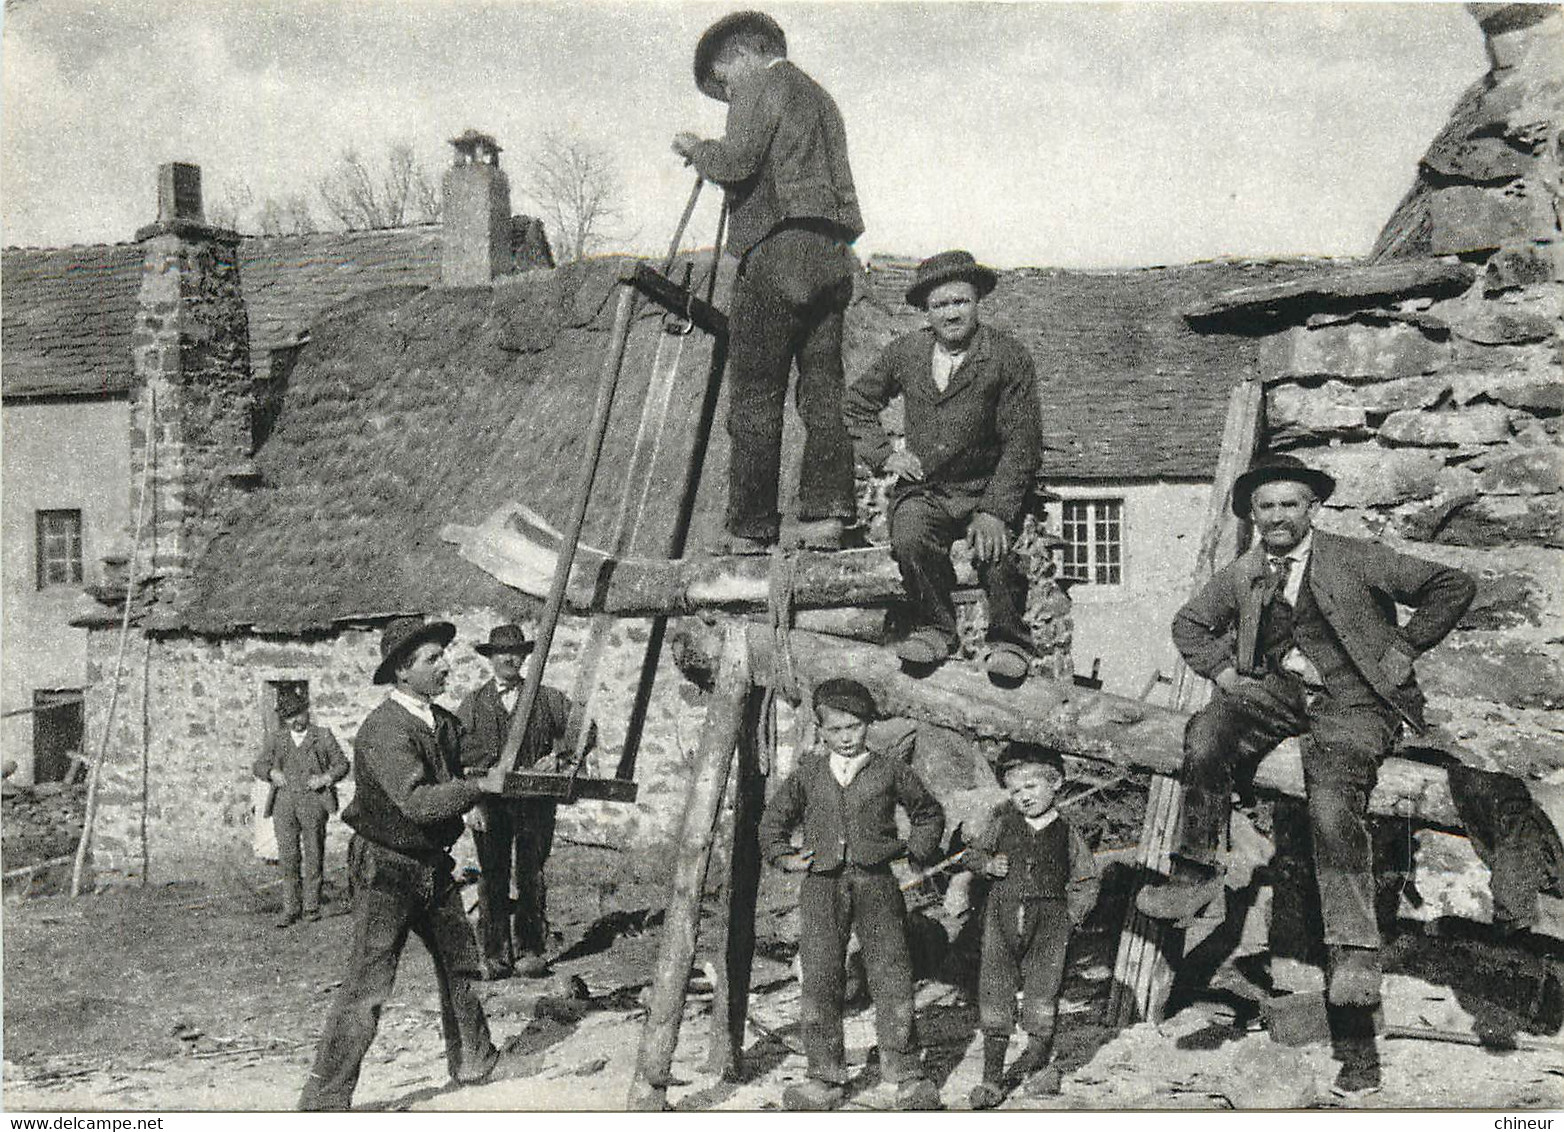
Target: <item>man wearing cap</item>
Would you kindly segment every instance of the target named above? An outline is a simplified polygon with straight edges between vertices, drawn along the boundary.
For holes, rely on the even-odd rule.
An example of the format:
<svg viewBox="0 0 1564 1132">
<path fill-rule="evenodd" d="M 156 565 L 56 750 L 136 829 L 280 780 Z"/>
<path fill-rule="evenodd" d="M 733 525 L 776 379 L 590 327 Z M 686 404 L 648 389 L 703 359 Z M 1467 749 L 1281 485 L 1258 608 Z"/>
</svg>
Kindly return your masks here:
<svg viewBox="0 0 1564 1132">
<path fill-rule="evenodd" d="M 285 928 L 303 918 L 312 922 L 320 919 L 323 858 L 328 818 L 339 807 L 336 786 L 351 769 L 333 733 L 311 723 L 308 699 L 291 689 L 278 696 L 277 715 L 283 726 L 269 735 L 252 769 L 256 778 L 269 782 L 273 789 L 270 805 L 284 887 L 283 913 L 275 926 Z"/>
<path fill-rule="evenodd" d="M 512 975 L 519 954 L 523 975 L 540 978 L 548 969 L 544 954 L 547 942 L 545 863 L 552 847 L 556 804 L 548 799 L 507 799 L 494 797 L 480 802 L 474 811 L 474 840 L 479 862 L 479 937 L 484 958 L 484 977 L 493 980 Z M 462 726 L 461 761 L 468 772 L 489 772 L 496 766 L 524 689 L 521 666 L 533 647 L 520 626 L 505 624 L 493 628 L 487 641 L 474 648 L 488 659 L 494 676 L 465 697 L 455 713 Z M 574 753 L 582 715 L 564 694 L 546 685 L 541 689 L 520 749 L 517 767 L 531 767 L 546 759 L 546 769 L 555 769 L 554 756 Z M 512 861 L 518 895 L 511 899 Z M 589 748 L 596 732 L 588 733 Z"/>
<path fill-rule="evenodd" d="M 895 473 L 889 504 L 890 539 L 912 613 L 912 629 L 897 651 L 910 665 L 938 665 L 958 646 L 950 548 L 961 537 L 969 542 L 989 607 L 987 670 L 998 679 L 1017 680 L 1026 677 L 1034 645 L 1024 621 L 1028 579 L 1011 551 L 1040 459 L 1040 419 L 1034 361 L 1015 337 L 980 322 L 979 303 L 995 287 L 997 275 L 964 251 L 946 251 L 921 262 L 906 295 L 907 303 L 926 312 L 926 327 L 892 341 L 848 391 L 844 411 L 861 460 L 875 473 Z M 879 415 L 896 395 L 903 397 L 906 448 L 896 451 Z"/>
<path fill-rule="evenodd" d="M 922 864 L 939 859 L 945 812 L 910 765 L 894 752 L 867 747 L 868 731 L 880 714 L 871 692 L 855 680 L 835 678 L 821 682 L 813 692 L 818 741 L 768 801 L 758 835 L 766 860 L 785 871 L 804 874 L 799 887 L 802 1032 L 810 1079 L 783 1092 L 784 1107 L 795 1110 L 828 1110 L 840 1105 L 848 1078 L 843 1043 L 842 1016 L 848 941 L 854 933 L 861 943 L 866 977 L 875 1011 L 883 1077 L 896 1083 L 898 1108 L 927 1109 L 939 1106 L 939 1090 L 923 1073 L 915 1037 L 912 969 L 905 924 L 906 908 L 890 863 L 903 854 Z M 895 820 L 898 806 L 905 811 L 909 830 L 903 840 Z M 801 847 L 791 844 L 794 828 L 801 829 Z"/>
<path fill-rule="evenodd" d="M 852 295 L 858 264 L 850 245 L 864 230 L 848 158 L 844 124 L 833 98 L 817 83 L 788 60 L 785 33 L 769 15 L 745 10 L 720 19 L 702 34 L 694 56 L 695 81 L 703 94 L 729 104 L 724 137 L 705 140 L 690 132 L 677 133 L 672 147 L 705 178 L 723 186 L 729 215 L 727 249 L 740 260 L 729 314 L 730 458 L 725 550 L 734 553 L 763 552 L 779 540 L 778 488 L 784 405 L 792 365 L 796 360 L 799 373 L 795 399 L 806 432 L 798 493 L 798 540 L 821 550 L 841 547 L 843 529 L 856 518 L 851 444 L 841 418 L 843 316 Z"/>
<path fill-rule="evenodd" d="M 1184 741 L 1182 830 L 1170 882 L 1141 892 L 1138 907 L 1154 918 L 1187 921 L 1223 893 L 1217 845 L 1228 815 L 1234 764 L 1256 760 L 1288 736 L 1299 736 L 1325 940 L 1330 954 L 1329 1001 L 1338 1007 L 1373 1008 L 1380 1000 L 1381 969 L 1367 806 L 1380 764 L 1404 725 L 1424 730 L 1424 698 L 1415 679 L 1414 660 L 1449 634 L 1473 599 L 1476 584 L 1466 573 L 1403 554 L 1371 541 L 1314 530 L 1315 518 L 1336 484 L 1331 476 L 1285 454 L 1261 456 L 1235 483 L 1231 508 L 1258 531 L 1256 545 L 1220 572 L 1175 615 L 1172 640 L 1191 668 L 1214 682 L 1212 700 L 1189 722 Z M 1349 1062 L 1338 1085 L 1349 1093 L 1376 1084 Z M 1405 625 L 1398 625 L 1397 604 L 1415 610 Z"/>
<path fill-rule="evenodd" d="M 374 684 L 392 686 L 388 695 L 365 719 L 354 740 L 355 795 L 342 817 L 355 831 L 348 852 L 354 904 L 354 931 L 348 971 L 337 992 L 299 1105 L 302 1110 L 348 1109 L 366 1052 L 373 1040 L 409 931 L 419 936 L 431 954 L 439 987 L 442 1029 L 451 1079 L 465 1085 L 499 1076 L 501 1059 L 491 1040 L 487 1020 L 472 983 L 479 973 L 479 958 L 454 878 L 449 850 L 462 831 L 462 815 L 477 802 L 489 783 L 462 779 L 457 719 L 432 700 L 444 692 L 450 667 L 444 653 L 456 632 L 452 624 L 409 617 L 395 620 L 383 631 Z"/>
</svg>

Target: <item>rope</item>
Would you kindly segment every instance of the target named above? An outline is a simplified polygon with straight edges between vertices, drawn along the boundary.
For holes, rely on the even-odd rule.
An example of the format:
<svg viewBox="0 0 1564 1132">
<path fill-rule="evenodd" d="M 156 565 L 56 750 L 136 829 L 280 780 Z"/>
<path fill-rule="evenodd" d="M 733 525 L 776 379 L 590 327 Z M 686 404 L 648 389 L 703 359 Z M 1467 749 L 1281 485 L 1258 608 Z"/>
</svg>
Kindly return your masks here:
<svg viewBox="0 0 1564 1132">
<path fill-rule="evenodd" d="M 156 397 L 150 386 L 147 390 L 147 420 L 145 430 L 143 471 L 126 586 L 126 593 L 115 662 L 111 696 L 103 727 L 97 759 L 93 761 L 89 777 L 82 833 L 76 851 L 71 880 L 70 894 L 73 898 L 79 895 L 96 816 L 98 791 L 118 702 L 136 587 L 141 546 L 155 450 Z"/>
<path fill-rule="evenodd" d="M 761 774 L 768 774 L 776 764 L 778 745 L 778 723 L 777 703 L 779 695 L 804 707 L 805 694 L 798 684 L 790 633 L 793 621 L 794 592 L 797 580 L 797 559 L 791 552 L 772 555 L 768 580 L 768 627 L 773 640 L 771 676 L 761 701 L 760 754 Z M 802 735 L 801 729 L 795 736 L 795 747 Z M 805 713 L 801 709 L 800 722 Z"/>
</svg>

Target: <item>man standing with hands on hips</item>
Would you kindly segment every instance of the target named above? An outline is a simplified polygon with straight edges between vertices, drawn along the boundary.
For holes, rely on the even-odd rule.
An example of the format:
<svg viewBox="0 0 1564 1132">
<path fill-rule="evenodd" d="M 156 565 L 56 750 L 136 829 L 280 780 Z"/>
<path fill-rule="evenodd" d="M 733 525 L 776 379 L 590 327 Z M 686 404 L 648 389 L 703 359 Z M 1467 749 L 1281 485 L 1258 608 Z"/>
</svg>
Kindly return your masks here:
<svg viewBox="0 0 1564 1132">
<path fill-rule="evenodd" d="M 694 75 L 700 91 L 729 105 L 724 137 L 705 141 L 689 131 L 677 133 L 672 147 L 705 178 L 723 186 L 729 213 L 727 249 L 740 260 L 730 308 L 728 357 L 730 460 L 725 528 L 727 553 L 765 553 L 780 540 L 779 479 L 784 404 L 793 362 L 799 370 L 795 399 L 806 433 L 799 483 L 797 542 L 814 549 L 840 549 L 844 531 L 856 518 L 851 444 L 840 413 L 844 382 L 842 355 L 843 316 L 851 298 L 858 264 L 850 246 L 864 230 L 848 158 L 844 122 L 832 97 L 787 58 L 786 36 L 775 20 L 760 11 L 741 11 L 718 20 L 701 36 L 694 55 Z"/>
</svg>

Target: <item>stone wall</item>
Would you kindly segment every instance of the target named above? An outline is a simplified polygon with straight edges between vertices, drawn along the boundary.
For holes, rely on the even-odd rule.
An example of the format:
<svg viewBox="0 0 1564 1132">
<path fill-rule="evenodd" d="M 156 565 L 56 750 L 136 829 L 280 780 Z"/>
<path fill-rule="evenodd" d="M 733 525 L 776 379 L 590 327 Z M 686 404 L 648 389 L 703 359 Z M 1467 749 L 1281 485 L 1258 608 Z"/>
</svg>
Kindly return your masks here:
<svg viewBox="0 0 1564 1132">
<path fill-rule="evenodd" d="M 160 882 L 241 868 L 251 853 L 254 831 L 251 765 L 262 738 L 269 703 L 267 682 L 307 680 L 316 722 L 331 729 L 347 751 L 362 719 L 386 694 L 370 680 L 378 659 L 379 629 L 355 628 L 311 640 L 258 637 L 213 640 L 183 635 L 131 634 L 115 709 L 110 758 L 105 765 L 94 842 L 96 884 Z M 562 809 L 559 830 L 563 837 L 642 848 L 667 842 L 679 817 L 683 785 L 704 714 L 700 693 L 665 659 L 638 760 L 639 803 L 633 806 L 581 803 Z M 647 629 L 640 621 L 619 624 L 599 672 L 600 701 L 593 707 L 608 755 L 594 754 L 594 773 L 613 774 Z M 487 664 L 472 648 L 499 619 L 492 611 L 468 611 L 446 616 L 459 626 L 446 705 L 454 709 L 462 695 L 488 678 Z M 102 627 L 89 633 L 91 686 L 87 696 L 87 733 L 100 736 L 111 696 L 118 632 Z M 585 624 L 569 620 L 560 626 L 545 681 L 569 691 Z M 345 825 L 331 823 L 327 854 L 338 860 L 349 836 Z M 340 792 L 344 806 L 353 793 L 351 777 Z"/>
<path fill-rule="evenodd" d="M 1456 631 L 1418 666 L 1435 716 L 1480 755 L 1525 775 L 1564 773 L 1564 679 L 1564 548 L 1560 416 L 1564 409 L 1558 330 L 1562 306 L 1558 280 L 1510 287 L 1492 261 L 1467 292 L 1448 299 L 1412 298 L 1393 305 L 1314 316 L 1271 337 L 1261 357 L 1267 383 L 1265 447 L 1288 450 L 1337 477 L 1338 485 L 1319 522 L 1323 529 L 1378 538 L 1416 554 L 1466 569 L 1480 580 L 1478 600 Z"/>
</svg>

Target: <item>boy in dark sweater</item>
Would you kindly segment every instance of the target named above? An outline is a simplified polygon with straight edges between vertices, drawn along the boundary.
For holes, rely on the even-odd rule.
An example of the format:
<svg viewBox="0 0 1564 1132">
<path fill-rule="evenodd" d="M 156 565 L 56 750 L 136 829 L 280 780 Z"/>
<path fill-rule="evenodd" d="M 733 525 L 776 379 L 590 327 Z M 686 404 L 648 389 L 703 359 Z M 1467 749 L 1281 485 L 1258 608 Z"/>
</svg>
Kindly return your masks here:
<svg viewBox="0 0 1564 1132">
<path fill-rule="evenodd" d="M 1091 848 L 1054 805 L 1066 775 L 1060 756 L 1030 743 L 1014 742 L 996 765 L 996 774 L 1010 797 L 993 812 L 985 829 L 961 860 L 964 867 L 991 880 L 985 908 L 979 982 L 980 1027 L 984 1035 L 983 1078 L 968 1098 L 973 1109 L 995 1108 L 1014 1085 L 1021 1084 L 1029 1095 L 1055 1094 L 1060 1090 L 1060 1072 L 1050 1064 L 1067 949 L 1072 931 L 1081 925 L 1097 899 L 1099 880 Z M 1014 1022 L 1016 991 L 1023 991 L 1022 1026 L 1029 1038 L 1026 1049 L 1006 1076 L 1004 1062 Z"/>
<path fill-rule="evenodd" d="M 814 689 L 817 741 L 767 805 L 759 833 L 766 860 L 785 871 L 805 873 L 800 886 L 800 957 L 802 969 L 802 1026 L 809 1080 L 784 1091 L 784 1107 L 793 1110 L 829 1110 L 841 1104 L 847 1079 L 842 1022 L 846 949 L 854 930 L 862 944 L 868 986 L 876 1009 L 876 1028 L 883 1073 L 898 1085 L 897 1106 L 902 1109 L 938 1108 L 939 1089 L 924 1076 L 915 1040 L 912 970 L 905 926 L 906 908 L 889 862 L 904 854 L 921 863 L 938 859 L 945 814 L 913 769 L 894 754 L 866 749 L 867 730 L 879 713 L 871 693 L 856 681 L 831 678 Z M 911 826 L 904 842 L 899 836 L 894 815 L 898 804 L 905 810 Z M 803 845 L 795 850 L 790 835 L 801 826 Z"/>
</svg>

